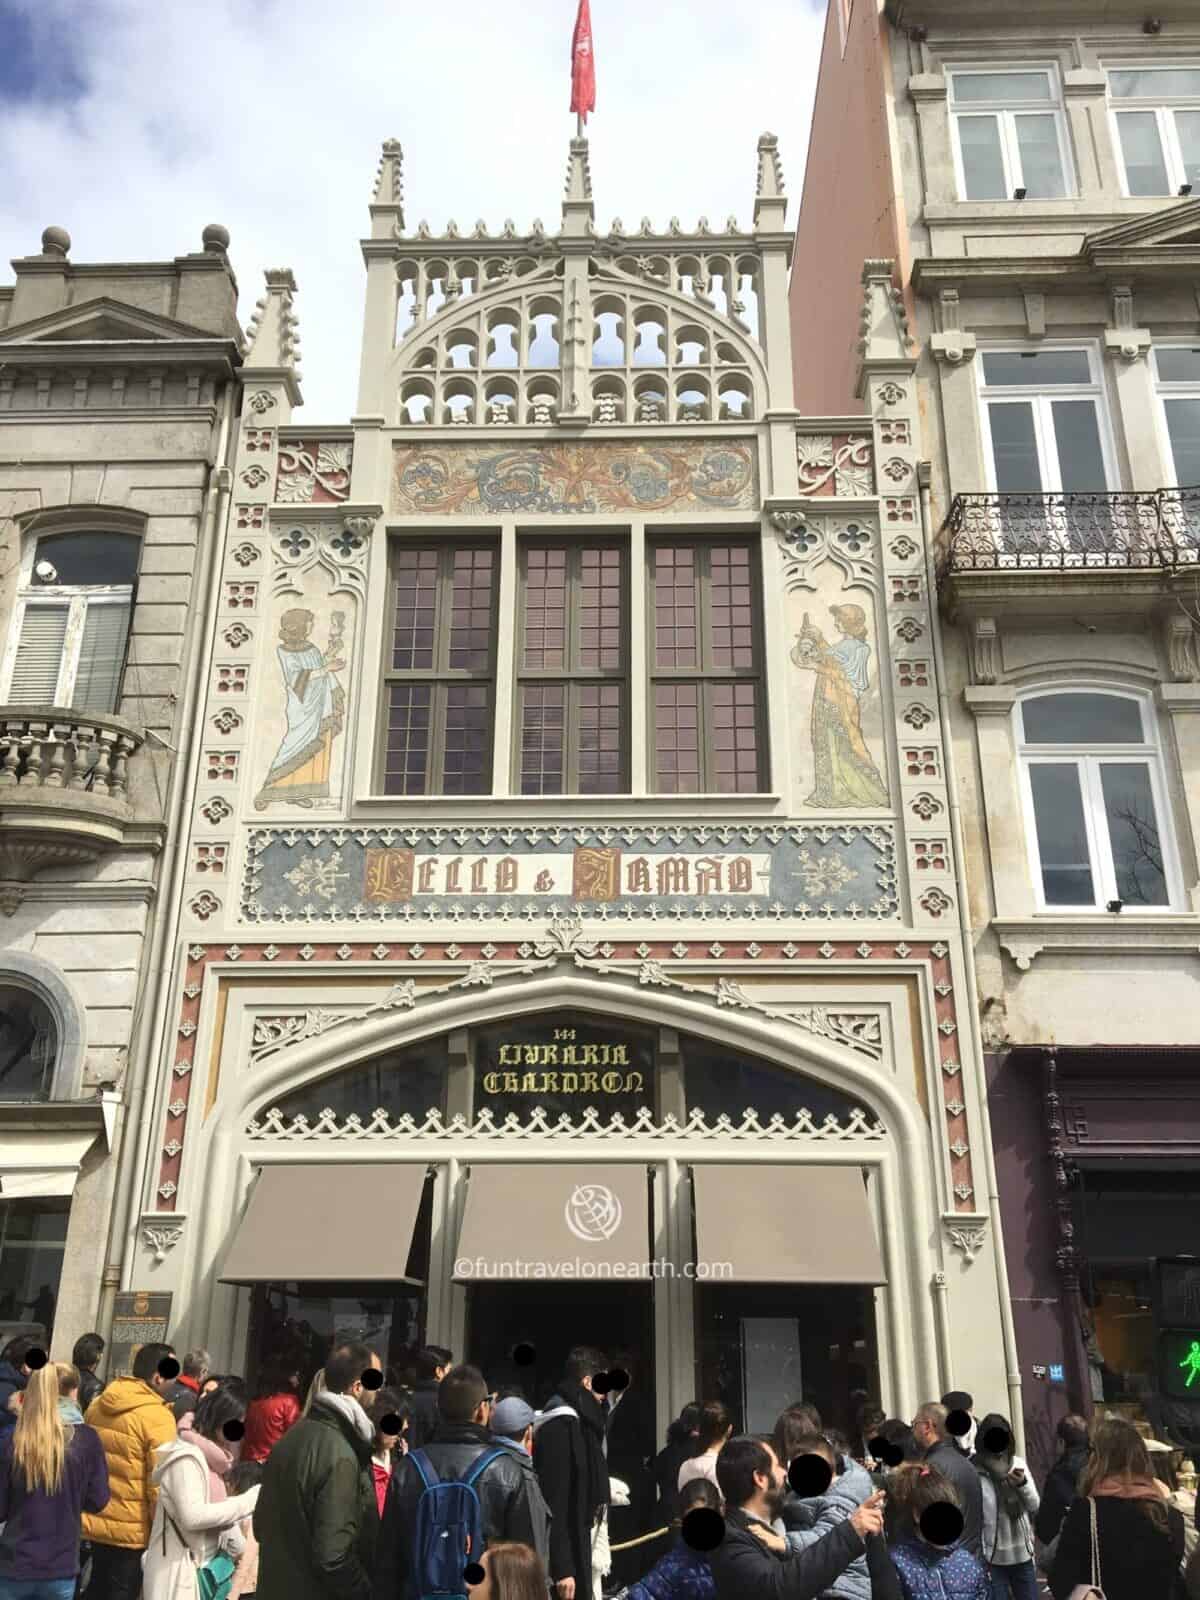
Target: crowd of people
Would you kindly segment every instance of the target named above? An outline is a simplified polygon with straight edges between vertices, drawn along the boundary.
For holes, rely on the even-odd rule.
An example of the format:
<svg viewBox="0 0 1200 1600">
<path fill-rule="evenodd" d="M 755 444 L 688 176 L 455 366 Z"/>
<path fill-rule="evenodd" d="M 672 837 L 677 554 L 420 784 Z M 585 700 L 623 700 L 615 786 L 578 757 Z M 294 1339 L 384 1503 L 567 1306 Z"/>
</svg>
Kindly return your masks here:
<svg viewBox="0 0 1200 1600">
<path fill-rule="evenodd" d="M 379 1353 L 362 1343 L 337 1343 L 302 1395 L 303 1372 L 288 1362 L 264 1373 L 252 1397 L 239 1376 L 210 1374 L 208 1353 L 149 1343 L 136 1352 L 131 1375 L 100 1383 L 103 1340 L 91 1333 L 76 1343 L 72 1363 L 53 1362 L 28 1338 L 13 1339 L 0 1355 L 0 1600 L 241 1600 L 428 1600 L 470 1595 L 475 1600 L 630 1600 L 1034 1600 L 1045 1583 L 1055 1600 L 1200 1600 L 1200 1531 L 1181 1512 L 1171 1470 L 1126 1419 L 1066 1417 L 1059 1425 L 1060 1455 L 1040 1494 L 1003 1415 L 975 1417 L 972 1397 L 958 1392 L 921 1406 L 909 1424 L 864 1404 L 850 1438 L 824 1425 L 813 1404 L 800 1400 L 782 1412 L 770 1437 L 735 1433 L 735 1419 L 720 1400 L 686 1406 L 646 1473 L 658 1487 L 657 1526 L 625 1544 L 649 1552 L 639 1578 L 615 1590 L 609 1510 L 629 1502 L 627 1486 L 610 1472 L 609 1442 L 630 1374 L 585 1345 L 571 1350 L 557 1389 L 538 1410 L 518 1387 L 492 1392 L 482 1373 L 439 1346 L 421 1352 L 414 1372 L 385 1372 Z"/>
</svg>

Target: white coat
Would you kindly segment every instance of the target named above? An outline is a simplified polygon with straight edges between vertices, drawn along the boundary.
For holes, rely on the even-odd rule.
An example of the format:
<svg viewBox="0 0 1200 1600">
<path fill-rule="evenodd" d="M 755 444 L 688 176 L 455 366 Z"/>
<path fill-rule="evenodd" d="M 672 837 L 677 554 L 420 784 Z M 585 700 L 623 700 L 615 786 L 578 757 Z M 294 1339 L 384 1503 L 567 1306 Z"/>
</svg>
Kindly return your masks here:
<svg viewBox="0 0 1200 1600">
<path fill-rule="evenodd" d="M 252 1513 L 259 1493 L 258 1486 L 221 1502 L 209 1500 L 209 1467 L 197 1446 L 174 1439 L 156 1450 L 157 1462 L 151 1478 L 159 1491 L 149 1544 L 143 1559 L 143 1600 L 195 1600 L 199 1590 L 195 1572 L 223 1549 L 236 1558 L 241 1552 L 244 1542 L 237 1524 Z"/>
</svg>

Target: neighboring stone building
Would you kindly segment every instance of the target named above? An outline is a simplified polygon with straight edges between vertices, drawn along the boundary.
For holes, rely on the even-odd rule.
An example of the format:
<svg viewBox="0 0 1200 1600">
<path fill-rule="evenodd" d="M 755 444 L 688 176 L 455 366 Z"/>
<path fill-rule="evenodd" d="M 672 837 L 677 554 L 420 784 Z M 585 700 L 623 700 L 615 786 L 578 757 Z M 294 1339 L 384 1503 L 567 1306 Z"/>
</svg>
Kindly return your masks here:
<svg viewBox="0 0 1200 1600">
<path fill-rule="evenodd" d="M 14 260 L 15 284 L 0 289 L 0 1344 L 15 1331 L 53 1329 L 53 1355 L 68 1356 L 77 1335 L 108 1321 L 124 1261 L 122 1219 L 130 1198 L 115 1188 L 120 1153 L 134 1143 L 160 1011 L 178 838 L 171 828 L 197 747 L 198 650 L 212 605 L 213 540 L 222 524 L 241 337 L 225 229 L 210 225 L 199 253 L 155 263 L 75 264 L 64 229 L 45 229 L 41 254 Z"/>
<path fill-rule="evenodd" d="M 989 1140 L 954 878 L 916 477 L 917 399 L 885 273 L 866 284 L 864 376 L 876 420 L 795 413 L 785 285 L 792 244 L 775 139 L 761 139 L 752 225 L 595 228 L 586 141 L 572 141 L 561 229 L 406 227 L 399 145 L 385 144 L 371 211 L 359 413 L 336 428 L 299 424 L 292 274 L 270 272 L 241 373 L 245 392 L 203 719 L 203 755 L 188 800 L 186 869 L 165 1039 L 140 1172 L 137 1249 L 124 1286 L 172 1292 L 175 1337 L 207 1344 L 217 1366 L 251 1372 L 281 1355 L 312 1371 L 332 1334 L 369 1335 L 396 1366 L 425 1338 L 480 1359 L 494 1383 L 514 1374 L 510 1351 L 529 1340 L 538 1390 L 581 1335 L 638 1364 L 645 1450 L 694 1393 L 721 1394 L 757 1429 L 802 1389 L 846 1427 L 861 1392 L 900 1414 L 953 1383 L 1003 1393 L 1005 1285 L 990 1203 Z"/>
<path fill-rule="evenodd" d="M 923 500 L 943 615 L 944 689 L 950 716 L 995 1140 L 1031 1447 L 1044 1462 L 1060 1412 L 1104 1399 L 1200 1445 L 1200 1396 L 1190 1355 L 1200 1334 L 1200 1271 L 1170 1258 L 1199 1255 L 1200 1074 L 1200 654 L 1200 200 L 1200 17 L 1194 4 L 1171 0 L 1153 7 L 970 0 L 833 0 L 828 17 L 792 287 L 793 326 L 802 347 L 816 342 L 797 392 L 802 404 L 851 405 L 855 323 L 845 276 L 863 253 L 891 259 L 912 329 L 929 484 Z"/>
</svg>

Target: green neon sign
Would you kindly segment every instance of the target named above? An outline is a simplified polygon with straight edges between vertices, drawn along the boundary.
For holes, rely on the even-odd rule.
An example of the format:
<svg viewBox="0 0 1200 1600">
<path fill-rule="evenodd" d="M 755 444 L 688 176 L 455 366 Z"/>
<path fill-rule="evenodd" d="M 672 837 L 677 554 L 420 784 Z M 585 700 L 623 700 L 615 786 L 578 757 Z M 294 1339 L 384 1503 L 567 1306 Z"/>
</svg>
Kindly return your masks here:
<svg viewBox="0 0 1200 1600">
<path fill-rule="evenodd" d="M 1180 1369 L 1184 1369 L 1188 1371 L 1185 1387 L 1190 1389 L 1193 1383 L 1200 1374 L 1200 1341 L 1192 1340 L 1188 1351 L 1183 1360 L 1178 1364 Z"/>
</svg>

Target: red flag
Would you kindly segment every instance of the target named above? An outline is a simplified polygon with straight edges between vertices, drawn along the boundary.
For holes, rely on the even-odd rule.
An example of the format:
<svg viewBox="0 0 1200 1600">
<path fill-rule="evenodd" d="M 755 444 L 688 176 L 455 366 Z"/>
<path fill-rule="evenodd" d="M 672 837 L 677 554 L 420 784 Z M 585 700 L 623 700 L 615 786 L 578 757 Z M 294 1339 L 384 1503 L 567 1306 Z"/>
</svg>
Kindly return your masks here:
<svg viewBox="0 0 1200 1600">
<path fill-rule="evenodd" d="M 589 0 L 579 0 L 579 4 L 572 42 L 572 94 L 570 110 L 580 115 L 585 123 L 588 113 L 595 110 L 595 70 Z"/>
</svg>

